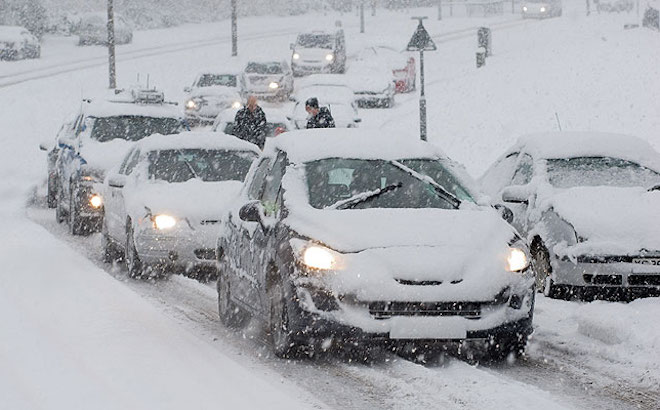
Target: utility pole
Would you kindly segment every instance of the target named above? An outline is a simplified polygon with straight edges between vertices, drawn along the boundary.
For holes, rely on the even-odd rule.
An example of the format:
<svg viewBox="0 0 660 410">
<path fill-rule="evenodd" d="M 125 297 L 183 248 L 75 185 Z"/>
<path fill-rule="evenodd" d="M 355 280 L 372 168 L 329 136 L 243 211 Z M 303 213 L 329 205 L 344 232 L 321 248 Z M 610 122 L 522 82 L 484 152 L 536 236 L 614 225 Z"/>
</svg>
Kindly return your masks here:
<svg viewBox="0 0 660 410">
<path fill-rule="evenodd" d="M 442 20 L 442 0 L 438 0 L 438 20 Z M 452 1 L 454 0 L 450 0 Z"/>
<path fill-rule="evenodd" d="M 108 54 L 109 80 L 109 89 L 116 89 L 116 66 L 115 43 L 114 17 L 113 4 L 113 0 L 107 0 L 107 32 Z"/>
<path fill-rule="evenodd" d="M 232 56 L 237 56 L 237 0 L 231 0 L 231 24 L 232 46 Z"/>
<path fill-rule="evenodd" d="M 360 33 L 364 33 L 365 32 L 364 13 L 364 0 L 361 0 L 360 3 Z"/>
<path fill-rule="evenodd" d="M 436 50 L 436 46 L 428 33 L 424 27 L 422 21 L 428 17 L 412 17 L 412 19 L 420 21 L 419 22 L 418 26 L 407 46 L 408 51 L 420 51 L 420 99 L 419 103 L 420 115 L 420 138 L 423 142 L 427 140 L 427 126 L 426 105 L 426 101 L 424 85 L 424 51 L 432 51 Z"/>
</svg>

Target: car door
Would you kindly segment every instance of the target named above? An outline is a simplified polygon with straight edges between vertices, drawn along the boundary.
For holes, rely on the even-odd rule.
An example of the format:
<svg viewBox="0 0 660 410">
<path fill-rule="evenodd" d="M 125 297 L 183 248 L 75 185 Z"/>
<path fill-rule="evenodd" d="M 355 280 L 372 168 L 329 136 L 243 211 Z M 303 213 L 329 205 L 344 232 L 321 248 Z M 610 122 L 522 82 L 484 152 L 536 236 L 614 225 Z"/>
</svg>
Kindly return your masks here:
<svg viewBox="0 0 660 410">
<path fill-rule="evenodd" d="M 516 168 L 509 184 L 510 189 L 515 189 L 521 193 L 525 191 L 526 201 L 506 202 L 506 206 L 512 210 L 514 217 L 511 224 L 520 232 L 526 232 L 528 225 L 527 215 L 529 203 L 533 201 L 533 194 L 530 185 L 533 175 L 534 170 L 533 158 L 527 154 L 521 154 L 518 159 Z"/>
<path fill-rule="evenodd" d="M 140 155 L 140 150 L 134 147 L 125 158 L 125 161 L 120 168 L 118 174 L 123 183 L 116 186 L 110 185 L 110 179 L 108 185 L 109 193 L 110 209 L 106 211 L 107 225 L 109 235 L 117 242 L 124 245 L 126 237 L 126 223 L 127 219 L 126 200 L 124 192 L 126 184 L 129 183 L 128 178 L 136 167 L 139 161 Z"/>
</svg>

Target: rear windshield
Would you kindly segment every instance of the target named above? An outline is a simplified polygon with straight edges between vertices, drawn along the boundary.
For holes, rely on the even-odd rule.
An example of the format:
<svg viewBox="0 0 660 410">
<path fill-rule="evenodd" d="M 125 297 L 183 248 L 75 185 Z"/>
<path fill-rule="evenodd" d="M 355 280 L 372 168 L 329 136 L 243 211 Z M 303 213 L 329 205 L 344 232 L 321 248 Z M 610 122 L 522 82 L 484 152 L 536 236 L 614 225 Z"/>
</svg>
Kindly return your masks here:
<svg viewBox="0 0 660 410">
<path fill-rule="evenodd" d="M 282 74 L 282 68 L 280 64 L 276 62 L 271 63 L 249 63 L 245 70 L 246 73 L 269 74 Z"/>
<path fill-rule="evenodd" d="M 207 149 L 180 149 L 176 150 L 169 150 L 153 151 L 149 153 L 149 178 L 174 183 L 187 181 L 191 179 L 199 179 L 206 182 L 227 181 L 243 181 L 256 154 L 248 151 L 211 150 Z"/>
<path fill-rule="evenodd" d="M 317 48 L 332 49 L 334 46 L 334 38 L 332 35 L 324 34 L 304 34 L 298 36 L 297 45 L 304 48 Z"/>
<path fill-rule="evenodd" d="M 109 117 L 95 118 L 91 134 L 91 139 L 101 142 L 106 142 L 115 139 L 121 139 L 131 141 L 136 141 L 156 133 L 164 135 L 174 134 L 182 131 L 182 124 L 177 118 L 160 118 L 137 116 L 118 116 L 116 117 Z"/>
<path fill-rule="evenodd" d="M 218 86 L 235 87 L 237 86 L 237 80 L 235 75 L 227 74 L 205 74 L 200 77 L 197 86 L 200 87 Z"/>
</svg>

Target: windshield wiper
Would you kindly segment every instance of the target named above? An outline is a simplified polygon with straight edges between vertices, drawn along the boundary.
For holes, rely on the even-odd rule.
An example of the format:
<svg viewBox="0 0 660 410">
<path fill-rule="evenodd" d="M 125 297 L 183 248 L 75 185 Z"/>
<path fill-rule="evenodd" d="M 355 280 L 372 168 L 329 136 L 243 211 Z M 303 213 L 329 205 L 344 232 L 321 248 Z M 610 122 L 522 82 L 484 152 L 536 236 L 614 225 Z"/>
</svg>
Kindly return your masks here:
<svg viewBox="0 0 660 410">
<path fill-rule="evenodd" d="M 330 205 L 325 207 L 324 209 L 346 209 L 351 208 L 357 205 L 357 204 L 365 202 L 377 197 L 387 192 L 392 191 L 399 188 L 403 186 L 402 182 L 397 182 L 378 189 L 369 191 L 365 191 L 354 195 L 346 199 L 341 200 L 334 203 Z"/>
<path fill-rule="evenodd" d="M 461 200 L 451 193 L 429 176 L 420 173 L 397 161 L 388 161 L 393 165 L 418 180 L 428 184 L 432 186 L 438 196 L 445 200 L 449 202 L 457 209 L 461 206 Z"/>
<path fill-rule="evenodd" d="M 184 162 L 188 169 L 191 173 L 195 179 L 199 179 L 199 177 L 192 166 L 188 161 L 184 159 L 183 162 Z M 184 153 L 180 150 L 177 150 L 178 153 L 184 158 L 186 158 L 185 157 Z"/>
</svg>

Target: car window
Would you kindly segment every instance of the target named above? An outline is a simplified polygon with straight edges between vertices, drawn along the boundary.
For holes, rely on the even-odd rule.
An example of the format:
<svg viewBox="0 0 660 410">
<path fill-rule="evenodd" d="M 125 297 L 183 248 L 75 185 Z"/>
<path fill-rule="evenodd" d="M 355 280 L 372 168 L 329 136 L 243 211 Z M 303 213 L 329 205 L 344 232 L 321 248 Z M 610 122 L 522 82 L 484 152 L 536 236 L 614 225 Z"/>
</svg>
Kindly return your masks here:
<svg viewBox="0 0 660 410">
<path fill-rule="evenodd" d="M 125 155 L 124 159 L 123 159 L 118 172 L 120 173 L 118 174 L 124 174 L 125 176 L 125 171 L 130 158 L 132 158 L 133 152 L 134 154 L 135 149 L 131 149 L 127 155 Z"/>
<path fill-rule="evenodd" d="M 500 160 L 488 169 L 481 179 L 481 187 L 485 193 L 492 196 L 508 185 L 515 171 L 516 164 L 519 153 L 513 153 Z"/>
<path fill-rule="evenodd" d="M 248 190 L 248 198 L 253 200 L 260 199 L 263 188 L 265 178 L 270 158 L 263 158 L 259 164 L 252 179 L 250 186 Z"/>
<path fill-rule="evenodd" d="M 286 164 L 286 158 L 284 153 L 280 152 L 277 157 L 266 179 L 264 190 L 261 201 L 264 207 L 264 212 L 266 216 L 275 217 L 279 216 L 279 207 L 277 203 L 277 198 L 280 191 L 281 183 Z"/>
<path fill-rule="evenodd" d="M 137 148 L 133 154 L 128 161 L 126 165 L 126 167 L 124 171 L 125 175 L 130 175 L 138 163 L 140 152 Z"/>
<path fill-rule="evenodd" d="M 517 168 L 512 179 L 511 185 L 525 185 L 531 182 L 533 172 L 533 160 L 531 156 L 527 154 L 523 154 L 519 161 Z"/>
</svg>

